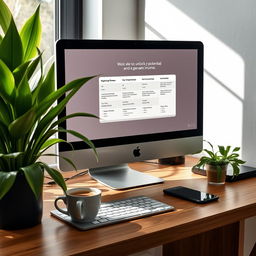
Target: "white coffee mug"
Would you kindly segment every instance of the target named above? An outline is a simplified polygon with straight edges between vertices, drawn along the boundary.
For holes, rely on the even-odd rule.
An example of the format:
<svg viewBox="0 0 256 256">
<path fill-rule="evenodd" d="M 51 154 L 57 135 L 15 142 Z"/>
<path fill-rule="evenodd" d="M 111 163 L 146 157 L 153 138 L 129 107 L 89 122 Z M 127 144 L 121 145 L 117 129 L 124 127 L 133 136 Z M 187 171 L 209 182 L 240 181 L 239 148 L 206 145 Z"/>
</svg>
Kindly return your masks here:
<svg viewBox="0 0 256 256">
<path fill-rule="evenodd" d="M 84 187 L 82 188 L 76 188 L 67 190 L 65 196 L 61 196 L 55 199 L 55 200 L 54 204 L 57 210 L 64 214 L 66 214 L 70 216 L 72 220 L 72 221 L 79 222 L 90 222 L 94 220 L 98 213 L 101 203 L 101 192 L 99 189 L 95 188 L 88 187 Z M 58 206 L 58 202 L 59 200 L 63 200 L 67 207 L 67 211 L 63 209 Z"/>
</svg>

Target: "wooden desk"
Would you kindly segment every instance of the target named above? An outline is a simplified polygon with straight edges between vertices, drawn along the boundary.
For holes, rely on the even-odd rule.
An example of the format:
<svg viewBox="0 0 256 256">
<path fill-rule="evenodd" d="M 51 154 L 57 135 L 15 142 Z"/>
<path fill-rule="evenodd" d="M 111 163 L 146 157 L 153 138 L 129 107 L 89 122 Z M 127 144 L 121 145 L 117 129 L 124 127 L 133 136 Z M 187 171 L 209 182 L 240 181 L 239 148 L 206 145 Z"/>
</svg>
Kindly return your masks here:
<svg viewBox="0 0 256 256">
<path fill-rule="evenodd" d="M 243 224 L 245 218 L 256 215 L 256 178 L 246 180 L 234 183 L 228 183 L 224 186 L 218 186 L 208 185 L 205 177 L 190 173 L 190 168 L 196 161 L 189 157 L 184 165 L 171 167 L 146 163 L 135 163 L 130 165 L 135 169 L 143 171 L 165 179 L 165 183 L 161 184 L 123 191 L 114 191 L 99 184 L 87 177 L 82 177 L 68 182 L 68 187 L 91 186 L 100 188 L 103 192 L 103 201 L 111 200 L 140 195 L 145 195 L 175 206 L 176 211 L 122 223 L 87 231 L 79 231 L 65 224 L 49 215 L 50 210 L 54 208 L 53 203 L 56 196 L 61 195 L 61 190 L 55 186 L 44 186 L 44 213 L 42 224 L 30 229 L 14 231 L 6 231 L 0 230 L 0 255 L 30 256 L 48 255 L 46 256 L 83 255 L 103 256 L 112 255 L 125 255 L 158 246 L 163 244 L 163 255 L 226 255 L 242 255 L 243 247 Z M 164 195 L 162 189 L 178 185 L 185 186 L 219 195 L 219 200 L 206 205 L 198 205 L 187 201 Z"/>
</svg>

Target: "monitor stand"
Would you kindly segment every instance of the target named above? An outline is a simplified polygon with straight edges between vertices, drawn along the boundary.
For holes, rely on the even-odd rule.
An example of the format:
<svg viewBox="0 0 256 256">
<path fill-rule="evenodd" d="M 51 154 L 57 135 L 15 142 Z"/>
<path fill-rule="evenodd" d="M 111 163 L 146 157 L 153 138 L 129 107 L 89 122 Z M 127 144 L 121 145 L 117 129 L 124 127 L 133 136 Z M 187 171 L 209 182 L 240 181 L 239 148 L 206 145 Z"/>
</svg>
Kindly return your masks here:
<svg viewBox="0 0 256 256">
<path fill-rule="evenodd" d="M 89 169 L 89 173 L 92 178 L 105 185 L 113 189 L 117 189 L 118 190 L 131 188 L 148 185 L 160 183 L 162 183 L 165 181 L 163 179 L 146 174 L 132 169 L 126 164 L 121 165 L 104 167 L 96 168 Z"/>
</svg>

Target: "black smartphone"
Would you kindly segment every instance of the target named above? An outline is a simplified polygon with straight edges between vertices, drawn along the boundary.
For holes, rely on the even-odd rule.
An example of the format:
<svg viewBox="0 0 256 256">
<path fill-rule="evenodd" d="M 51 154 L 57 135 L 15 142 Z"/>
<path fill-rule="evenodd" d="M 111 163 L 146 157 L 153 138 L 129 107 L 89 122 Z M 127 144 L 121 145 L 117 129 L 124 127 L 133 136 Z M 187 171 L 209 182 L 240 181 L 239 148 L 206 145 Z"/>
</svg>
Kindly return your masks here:
<svg viewBox="0 0 256 256">
<path fill-rule="evenodd" d="M 164 189 L 163 191 L 165 194 L 181 198 L 187 200 L 197 203 L 202 204 L 217 200 L 219 197 L 215 195 L 204 192 L 181 186 L 176 186 L 178 187 L 167 188 L 169 189 Z"/>
</svg>

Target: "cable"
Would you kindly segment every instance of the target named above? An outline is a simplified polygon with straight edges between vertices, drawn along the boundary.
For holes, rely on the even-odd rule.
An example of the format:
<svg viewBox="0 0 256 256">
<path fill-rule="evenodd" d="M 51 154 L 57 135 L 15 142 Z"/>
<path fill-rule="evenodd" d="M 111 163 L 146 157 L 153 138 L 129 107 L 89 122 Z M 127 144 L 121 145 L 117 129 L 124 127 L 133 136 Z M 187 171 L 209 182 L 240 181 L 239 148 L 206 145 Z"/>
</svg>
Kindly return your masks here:
<svg viewBox="0 0 256 256">
<path fill-rule="evenodd" d="M 88 173 L 88 170 L 84 170 L 86 171 L 83 171 L 74 175 L 70 177 L 64 178 L 65 181 L 69 181 L 68 180 L 76 178 L 84 175 Z M 53 185 L 57 183 L 51 178 L 47 176 L 45 176 L 45 178 L 50 179 L 51 179 L 51 181 L 44 183 L 48 185 Z"/>
</svg>

